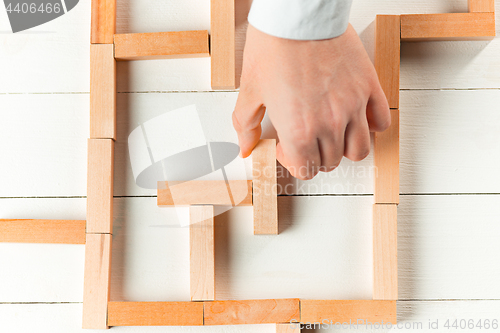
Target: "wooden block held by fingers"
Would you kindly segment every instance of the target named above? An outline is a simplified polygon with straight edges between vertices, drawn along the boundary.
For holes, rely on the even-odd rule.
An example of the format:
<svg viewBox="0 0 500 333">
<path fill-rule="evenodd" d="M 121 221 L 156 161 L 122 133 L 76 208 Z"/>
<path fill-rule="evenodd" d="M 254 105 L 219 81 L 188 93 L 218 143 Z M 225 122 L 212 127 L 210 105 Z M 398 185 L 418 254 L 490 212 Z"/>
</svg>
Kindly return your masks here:
<svg viewBox="0 0 500 333">
<path fill-rule="evenodd" d="M 113 44 L 92 44 L 90 47 L 90 138 L 103 138 L 116 139 L 116 62 L 114 58 Z"/>
<path fill-rule="evenodd" d="M 180 182 L 172 181 L 168 182 L 162 181 L 158 181 L 157 200 L 157 206 L 171 206 L 208 205 L 228 205 L 247 206 L 252 205 L 252 180 L 229 180 L 227 183 L 223 180 L 194 180 L 192 181 Z M 242 202 L 233 202 L 234 198 L 243 198 Z"/>
<path fill-rule="evenodd" d="M 375 66 L 379 79 L 381 85 L 387 98 L 390 108 L 399 108 L 400 65 L 400 15 L 377 15 L 376 20 L 376 29 Z"/>
<path fill-rule="evenodd" d="M 109 234 L 86 234 L 85 257 L 84 284 L 83 307 L 83 328 L 88 329 L 104 329 L 108 328 L 107 321 L 107 309 L 109 298 L 110 272 L 111 258 L 111 240 L 112 236 Z"/>
<path fill-rule="evenodd" d="M 373 259 L 374 269 L 373 274 L 374 278 L 373 283 L 373 299 L 378 300 L 398 300 L 398 276 L 397 253 L 397 204 L 373 204 Z"/>
<path fill-rule="evenodd" d="M 114 36 L 115 52 L 115 58 L 118 60 L 138 60 L 179 58 L 210 57 L 209 46 L 209 38 L 208 31 L 204 30 L 198 31 L 159 32 L 157 33 L 141 33 L 117 34 Z"/>
<path fill-rule="evenodd" d="M 23 219 L 0 219 L 0 242 L 33 243 L 50 243 L 73 244 L 85 244 L 85 220 L 45 220 Z"/>
<path fill-rule="evenodd" d="M 468 8 L 469 12 L 484 12 L 491 13 L 495 12 L 495 0 L 468 0 Z"/>
<path fill-rule="evenodd" d="M 114 141 L 110 139 L 88 139 L 88 164 L 87 187 L 87 218 L 86 233 L 112 233 L 113 207 L 113 178 L 114 156 Z"/>
<path fill-rule="evenodd" d="M 300 333 L 301 329 L 300 328 L 300 323 L 295 323 L 297 324 L 276 324 L 276 333 Z"/>
<path fill-rule="evenodd" d="M 276 140 L 271 139 L 260 140 L 252 152 L 253 170 L 253 192 L 254 234 L 278 234 L 277 190 L 276 169 Z"/>
<path fill-rule="evenodd" d="M 203 302 L 108 302 L 108 326 L 199 326 L 203 325 Z"/>
<path fill-rule="evenodd" d="M 211 83 L 212 89 L 234 89 L 236 84 L 235 63 L 235 0 L 211 0 L 211 28 L 210 43 L 211 65 Z"/>
<path fill-rule="evenodd" d="M 408 41 L 458 40 L 487 40 L 492 39 L 495 35 L 495 17 L 494 13 L 454 13 L 452 14 L 421 14 L 401 15 L 401 41 Z"/>
<path fill-rule="evenodd" d="M 300 316 L 299 299 L 269 299 L 265 300 L 253 300 L 231 301 L 224 301 L 204 302 L 204 325 L 227 325 L 250 324 L 279 323 L 289 323 L 293 320 L 299 322 Z"/>
<path fill-rule="evenodd" d="M 206 301 L 215 299 L 215 277 L 214 254 L 214 207 L 210 205 L 199 205 L 189 207 L 190 219 L 190 287 L 191 301 Z"/>
<path fill-rule="evenodd" d="M 374 136 L 374 152 L 375 178 L 374 195 L 375 203 L 399 203 L 399 109 L 391 109 L 391 126 L 383 132 L 376 132 Z"/>
<path fill-rule="evenodd" d="M 91 44 L 113 44 L 113 35 L 115 34 L 116 24 L 116 0 L 92 0 L 91 5 Z"/>
<path fill-rule="evenodd" d="M 323 322 L 323 320 L 334 323 L 339 322 L 351 322 L 363 324 L 367 321 L 372 323 L 376 322 L 381 323 L 382 319 L 386 323 L 397 324 L 397 316 L 396 301 L 374 300 L 301 300 L 301 323 Z"/>
</svg>

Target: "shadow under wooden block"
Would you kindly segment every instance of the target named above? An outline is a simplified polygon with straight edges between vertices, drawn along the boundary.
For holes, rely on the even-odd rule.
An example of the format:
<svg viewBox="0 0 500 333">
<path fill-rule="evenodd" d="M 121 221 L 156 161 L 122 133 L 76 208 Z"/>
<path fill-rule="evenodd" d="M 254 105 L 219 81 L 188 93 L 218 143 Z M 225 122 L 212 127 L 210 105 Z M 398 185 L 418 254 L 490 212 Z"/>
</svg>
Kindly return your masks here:
<svg viewBox="0 0 500 333">
<path fill-rule="evenodd" d="M 115 34 L 116 24 L 116 0 L 92 0 L 91 5 L 91 44 L 113 44 L 113 35 Z"/>
<path fill-rule="evenodd" d="M 468 0 L 468 11 L 472 13 L 473 12 L 487 12 L 491 13 L 495 12 L 495 0 Z"/>
<path fill-rule="evenodd" d="M 373 263 L 374 267 L 373 276 L 373 300 L 398 300 L 398 274 L 397 251 L 397 204 L 373 204 Z"/>
<path fill-rule="evenodd" d="M 234 0 L 211 0 L 211 28 L 210 43 L 211 65 L 211 83 L 212 89 L 218 90 L 225 89 L 235 89 L 236 85 L 235 62 L 235 4 Z"/>
<path fill-rule="evenodd" d="M 204 325 L 227 325 L 250 324 L 279 323 L 290 323 L 291 321 L 300 322 L 300 316 L 299 299 L 269 299 L 265 300 L 253 300 L 231 301 L 224 301 L 204 302 Z"/>
<path fill-rule="evenodd" d="M 396 324 L 397 320 L 397 316 L 396 301 L 374 300 L 300 300 L 301 312 L 301 323 L 311 323 L 318 322 L 323 323 L 326 321 L 334 324 L 338 322 L 349 322 L 361 324 L 372 323 L 386 323 Z"/>
<path fill-rule="evenodd" d="M 116 60 L 137 60 L 160 59 L 188 58 L 199 57 L 206 57 L 210 56 L 209 47 L 209 36 L 207 30 L 200 30 L 196 31 L 184 31 L 168 32 L 146 33 L 116 34 L 114 38 L 115 51 L 114 56 Z"/>
<path fill-rule="evenodd" d="M 72 244 L 85 244 L 85 220 L 44 220 L 22 219 L 0 219 L 0 242 L 31 243 L 49 243 Z"/>
<path fill-rule="evenodd" d="M 277 190 L 276 159 L 276 139 L 259 140 L 259 142 L 252 152 L 253 193 L 254 234 L 260 234 L 265 235 L 278 234 Z"/>
<path fill-rule="evenodd" d="M 108 326 L 199 326 L 203 325 L 203 302 L 108 302 Z"/>
<path fill-rule="evenodd" d="M 83 316 L 82 327 L 86 329 L 104 329 L 108 328 L 107 321 L 107 310 L 109 298 L 110 275 L 111 255 L 111 244 L 112 236 L 109 234 L 86 234 L 85 257 L 84 284 L 83 307 Z"/>
</svg>

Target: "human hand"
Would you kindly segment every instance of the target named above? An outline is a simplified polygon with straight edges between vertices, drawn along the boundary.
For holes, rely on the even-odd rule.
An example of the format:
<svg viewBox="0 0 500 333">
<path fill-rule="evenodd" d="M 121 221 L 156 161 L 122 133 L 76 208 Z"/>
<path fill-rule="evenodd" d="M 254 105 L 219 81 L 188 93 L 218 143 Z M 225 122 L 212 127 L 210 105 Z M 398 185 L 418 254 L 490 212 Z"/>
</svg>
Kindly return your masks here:
<svg viewBox="0 0 500 333">
<path fill-rule="evenodd" d="M 307 41 L 284 39 L 268 35 L 249 25 L 243 59 L 243 65 L 239 95 L 233 115 L 233 125 L 237 132 L 242 157 L 248 157 L 260 138 L 261 132 L 261 122 L 267 109 L 269 117 L 277 132 L 279 140 L 276 150 L 278 160 L 295 177 L 302 179 L 311 179 L 320 171 L 329 172 L 338 166 L 343 156 L 354 161 L 363 160 L 370 152 L 370 131 L 384 131 L 390 124 L 390 114 L 388 102 L 379 83 L 376 72 L 357 34 L 350 24 L 345 33 L 333 39 Z"/>
</svg>

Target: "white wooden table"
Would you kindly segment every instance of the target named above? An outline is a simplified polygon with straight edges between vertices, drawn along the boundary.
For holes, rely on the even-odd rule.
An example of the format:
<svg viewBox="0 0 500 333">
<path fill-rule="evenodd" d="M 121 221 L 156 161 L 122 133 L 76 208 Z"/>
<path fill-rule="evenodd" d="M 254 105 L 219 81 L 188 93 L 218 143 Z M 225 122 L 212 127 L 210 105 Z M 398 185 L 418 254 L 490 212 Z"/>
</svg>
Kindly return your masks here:
<svg viewBox="0 0 500 333">
<path fill-rule="evenodd" d="M 404 43 L 401 50 L 401 202 L 398 209 L 399 281 L 398 321 L 409 331 L 430 331 L 429 322 L 438 320 L 441 331 L 447 321 L 500 319 L 500 37 L 491 41 Z M 69 14 L 23 33 L 11 34 L 5 10 L 0 10 L 0 218 L 85 219 L 86 173 L 86 139 L 89 133 L 89 57 L 90 1 L 81 1 Z M 216 296 L 220 299 L 238 299 L 295 297 L 315 299 L 371 299 L 372 279 L 371 206 L 373 199 L 372 173 L 373 155 L 359 163 L 343 161 L 338 170 L 304 183 L 285 176 L 278 181 L 287 190 L 278 200 L 281 232 L 280 236 L 252 236 L 252 208 L 236 208 L 216 218 Z M 176 213 L 156 207 L 156 192 L 135 186 L 128 155 L 127 138 L 131 130 L 148 119 L 181 106 L 197 104 L 207 140 L 237 142 L 230 118 L 238 92 L 210 92 L 210 59 L 190 59 L 123 62 L 117 65 L 118 136 L 115 148 L 115 208 L 113 244 L 111 300 L 142 301 L 189 300 L 188 229 L 179 227 Z M 81 332 L 84 249 L 83 245 L 0 244 L 0 332 Z M 117 33 L 209 29 L 209 0 L 168 0 L 164 1 L 118 0 Z M 375 14 L 467 12 L 467 0 L 354 0 L 350 19 L 373 59 Z M 136 332 L 221 332 L 221 328 L 119 327 L 112 330 Z M 239 56 L 242 48 L 248 2 L 237 0 Z M 273 332 L 273 325 L 228 327 L 224 332 Z M 265 138 L 275 134 L 266 120 Z M 494 331 L 476 328 L 458 331 Z M 496 0 L 496 13 L 500 12 L 500 0 Z"/>
</svg>

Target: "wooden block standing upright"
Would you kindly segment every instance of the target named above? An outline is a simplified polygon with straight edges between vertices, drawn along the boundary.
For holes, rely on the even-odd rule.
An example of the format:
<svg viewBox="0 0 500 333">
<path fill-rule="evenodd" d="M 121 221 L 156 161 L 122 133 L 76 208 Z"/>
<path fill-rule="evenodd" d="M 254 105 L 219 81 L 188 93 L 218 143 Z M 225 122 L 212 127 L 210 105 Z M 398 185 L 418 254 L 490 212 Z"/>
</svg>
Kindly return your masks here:
<svg viewBox="0 0 500 333">
<path fill-rule="evenodd" d="M 495 0 L 468 0 L 468 8 L 469 12 L 495 12 Z"/>
<path fill-rule="evenodd" d="M 91 44 L 113 44 L 113 35 L 115 34 L 116 24 L 116 0 L 92 0 L 91 5 Z"/>
<path fill-rule="evenodd" d="M 114 58 L 114 44 L 92 44 L 90 47 L 90 138 L 103 138 L 116 139 L 116 62 Z"/>
<path fill-rule="evenodd" d="M 111 256 L 111 234 L 86 234 L 85 257 L 84 284 L 83 307 L 83 323 L 82 327 L 86 329 L 104 329 L 108 328 L 107 321 L 107 309 L 109 298 L 110 272 Z"/>
<path fill-rule="evenodd" d="M 88 139 L 88 164 L 87 187 L 87 218 L 86 233 L 112 233 L 113 205 L 113 178 L 114 156 L 114 141 L 110 139 Z"/>
<path fill-rule="evenodd" d="M 379 79 L 381 85 L 387 98 L 390 108 L 399 108 L 400 65 L 400 15 L 377 15 L 376 20 L 376 31 L 375 66 Z"/>
<path fill-rule="evenodd" d="M 215 299 L 215 276 L 214 253 L 214 207 L 210 205 L 198 205 L 189 207 L 190 217 L 190 287 L 191 301 L 206 301 Z"/>
<path fill-rule="evenodd" d="M 374 195 L 375 203 L 399 203 L 399 109 L 391 109 L 391 126 L 383 132 L 379 132 L 375 133 L 374 142 L 374 153 L 375 177 Z"/>
<path fill-rule="evenodd" d="M 397 254 L 397 204 L 373 204 L 373 257 L 374 269 L 373 274 L 374 278 L 373 283 L 373 299 L 378 300 L 398 300 L 398 277 Z"/>
<path fill-rule="evenodd" d="M 260 140 L 252 152 L 253 170 L 253 204 L 254 234 L 267 235 L 278 234 L 277 190 L 276 169 L 276 140 L 271 139 Z"/>
<path fill-rule="evenodd" d="M 51 220 L 11 219 L 0 219 L 0 242 L 33 243 L 50 243 L 73 244 L 85 244 L 85 225 L 86 221 L 82 220 Z"/>
<path fill-rule="evenodd" d="M 235 5 L 234 0 L 211 0 L 211 39 L 210 43 L 211 63 L 211 83 L 212 89 L 234 89 L 236 84 L 235 63 Z"/>
</svg>

